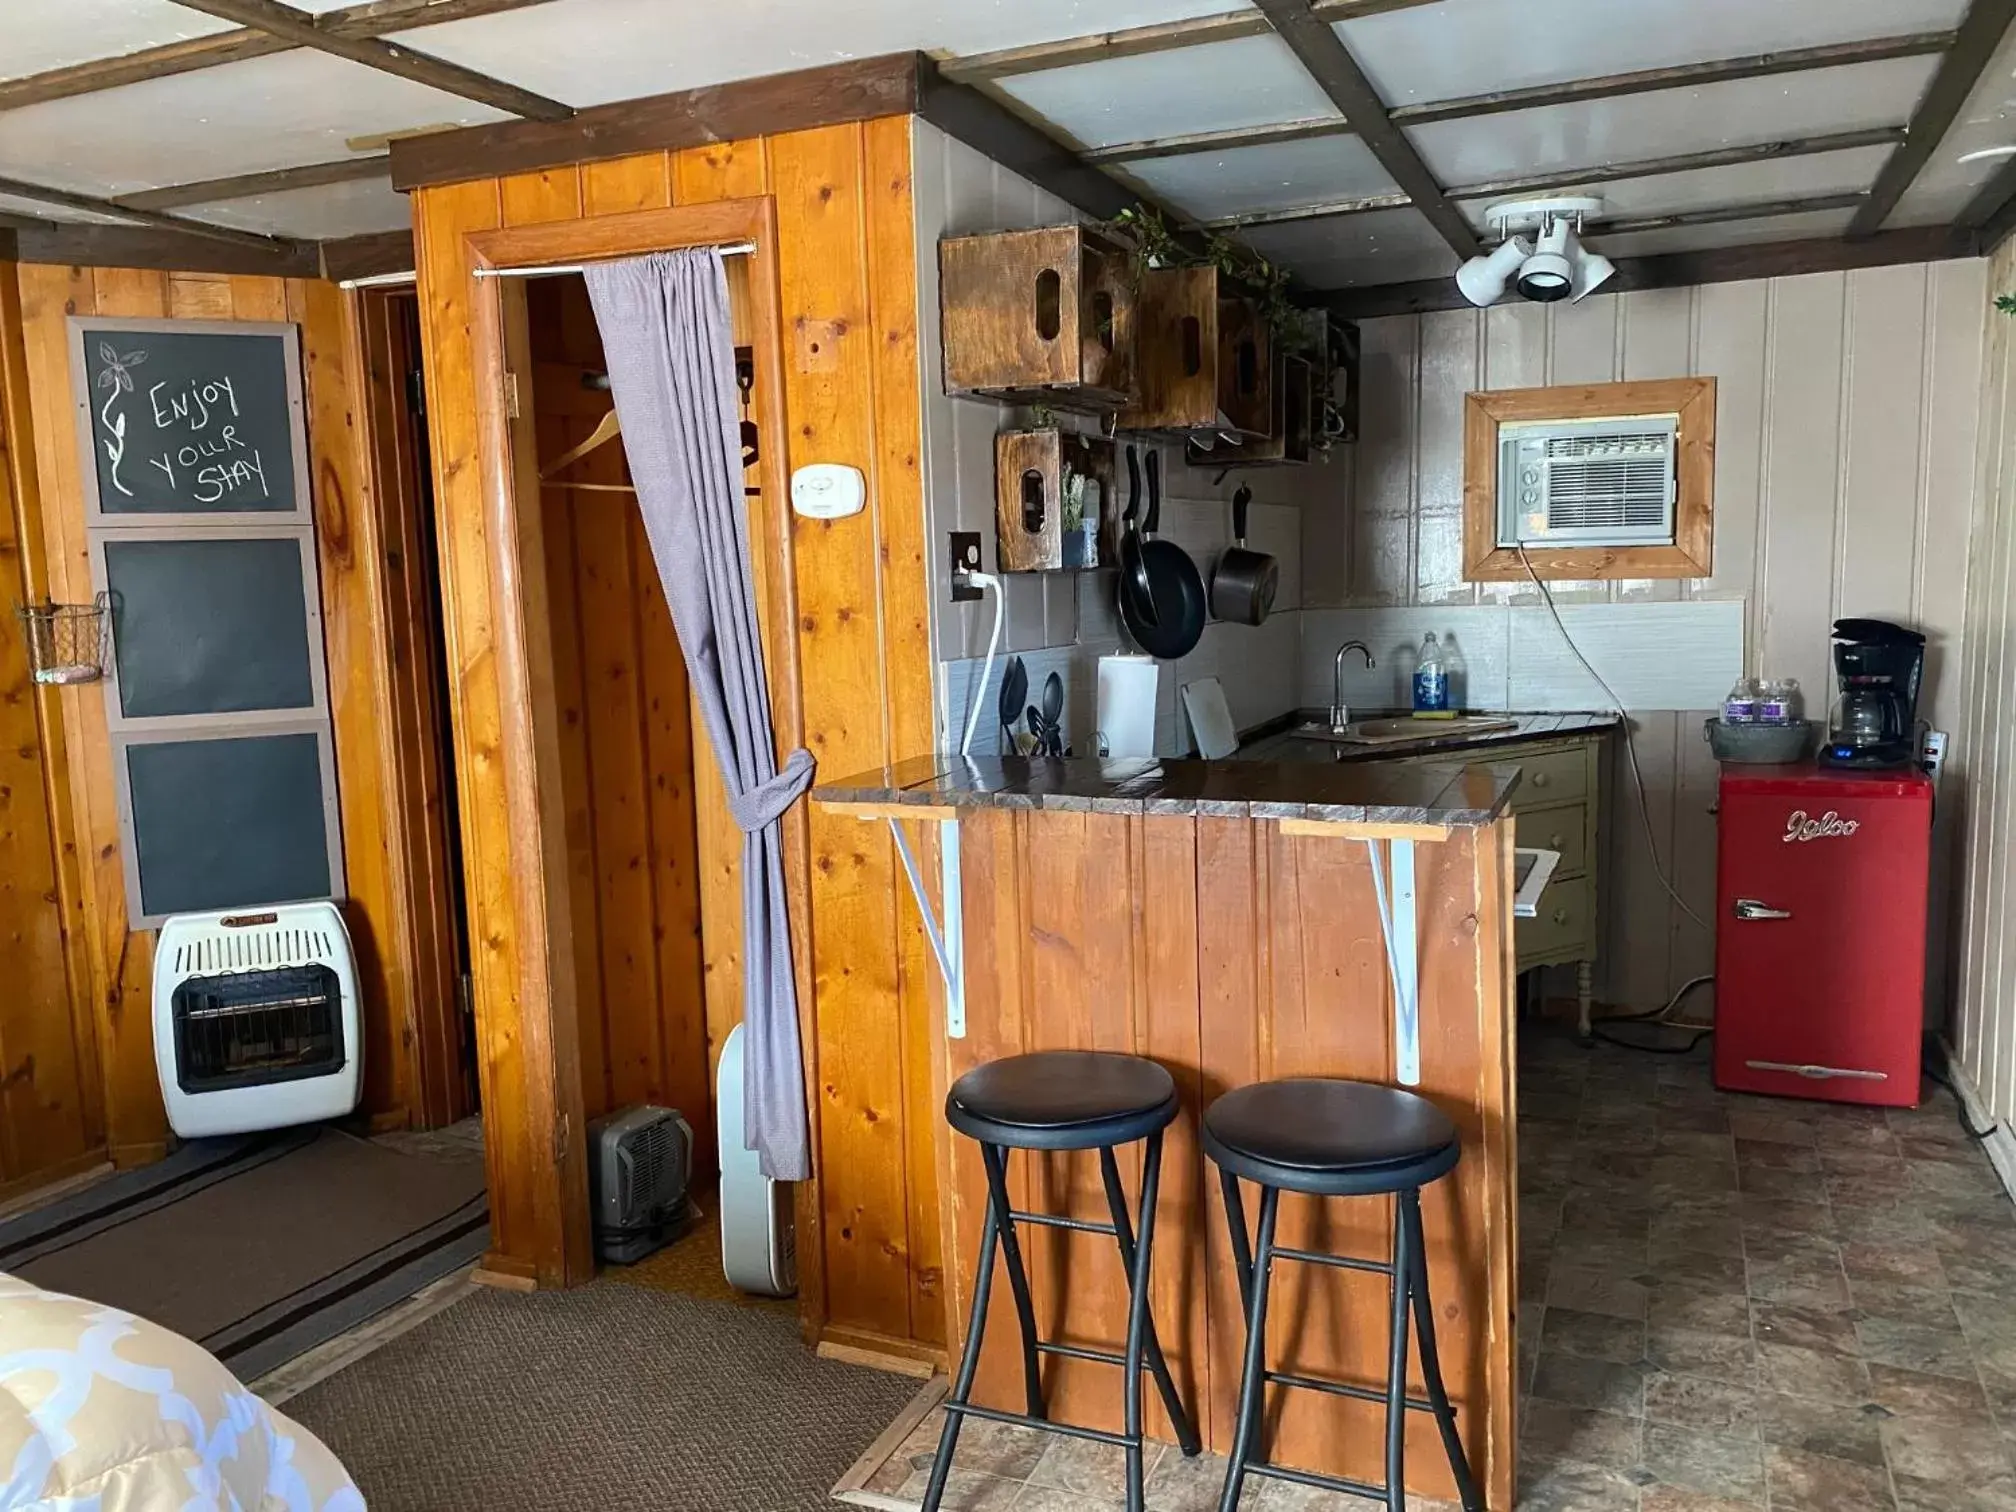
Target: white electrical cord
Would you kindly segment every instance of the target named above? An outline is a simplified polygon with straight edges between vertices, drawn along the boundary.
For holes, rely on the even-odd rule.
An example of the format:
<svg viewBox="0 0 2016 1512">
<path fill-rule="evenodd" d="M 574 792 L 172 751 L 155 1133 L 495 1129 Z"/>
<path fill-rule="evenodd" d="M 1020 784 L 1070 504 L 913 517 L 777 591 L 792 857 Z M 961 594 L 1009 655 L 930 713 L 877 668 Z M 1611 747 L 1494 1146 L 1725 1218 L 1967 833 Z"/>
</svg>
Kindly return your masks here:
<svg viewBox="0 0 2016 1512">
<path fill-rule="evenodd" d="M 1663 890 L 1681 912 L 1704 931 L 1711 927 L 1680 895 L 1669 878 L 1660 857 L 1644 781 L 1636 753 L 1631 723 L 1622 700 L 1583 653 L 1567 629 L 1551 592 L 1535 570 L 1523 544 L 1516 548 L 1522 564 L 1541 595 L 1564 641 L 1577 660 L 1608 697 L 1622 724 L 1628 767 L 1633 782 L 1638 810 L 1654 872 Z"/>
<path fill-rule="evenodd" d="M 980 677 L 971 687 L 971 707 L 959 747 L 959 756 L 966 758 L 982 712 L 987 702 L 988 683 L 997 652 L 1003 626 L 1005 603 L 1001 584 L 995 576 L 977 571 L 966 571 L 956 575 L 956 579 L 994 591 L 995 613 L 987 650 Z"/>
</svg>

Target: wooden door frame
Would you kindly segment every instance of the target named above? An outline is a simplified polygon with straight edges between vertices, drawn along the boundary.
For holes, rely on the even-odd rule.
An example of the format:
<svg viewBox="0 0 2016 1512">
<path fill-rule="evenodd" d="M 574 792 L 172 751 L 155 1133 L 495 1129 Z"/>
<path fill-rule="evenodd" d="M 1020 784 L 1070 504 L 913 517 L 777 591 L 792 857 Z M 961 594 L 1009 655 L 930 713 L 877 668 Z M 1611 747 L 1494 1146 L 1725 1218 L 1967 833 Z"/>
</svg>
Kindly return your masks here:
<svg viewBox="0 0 2016 1512">
<path fill-rule="evenodd" d="M 519 966 L 517 983 L 478 984 L 477 1005 L 515 1003 L 529 1136 L 515 1147 L 533 1166 L 535 1275 L 541 1285 L 572 1285 L 592 1278 L 593 1266 L 564 828 L 559 804 L 555 701 L 546 605 L 539 491 L 529 392 L 514 430 L 510 373 L 529 370 L 522 297 L 507 298 L 506 280 L 477 272 L 570 264 L 700 246 L 748 244 L 749 338 L 758 358 L 754 402 L 765 441 L 749 536 L 778 758 L 804 741 L 785 467 L 782 326 L 775 200 L 763 196 L 466 233 L 462 239 L 471 327 L 486 561 L 463 564 L 488 575 L 495 626 L 501 757 L 506 795 L 501 861 L 508 869 Z M 809 942 L 809 823 L 800 802 L 781 821 L 788 916 L 807 1088 L 818 1085 Z M 817 1177 L 796 1185 L 801 1330 L 813 1338 L 825 1321 Z M 493 970 L 488 951 L 472 951 L 473 972 Z"/>
</svg>

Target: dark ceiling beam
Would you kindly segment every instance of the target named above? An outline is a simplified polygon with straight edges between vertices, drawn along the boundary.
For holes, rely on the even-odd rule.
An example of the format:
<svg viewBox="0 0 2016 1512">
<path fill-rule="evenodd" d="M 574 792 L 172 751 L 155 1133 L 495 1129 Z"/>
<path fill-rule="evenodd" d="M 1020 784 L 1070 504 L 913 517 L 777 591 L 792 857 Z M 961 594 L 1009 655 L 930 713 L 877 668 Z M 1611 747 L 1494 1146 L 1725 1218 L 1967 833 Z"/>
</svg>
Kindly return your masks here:
<svg viewBox="0 0 2016 1512">
<path fill-rule="evenodd" d="M 1604 285 L 1603 294 L 1617 293 L 1980 256 L 1981 234 L 1945 226 L 1888 231 L 1852 241 L 1841 238 L 1819 238 L 1617 259 L 1614 277 Z M 1335 317 L 1356 320 L 1470 307 L 1449 277 L 1325 292 L 1320 299 Z"/>
<path fill-rule="evenodd" d="M 375 37 L 352 36 L 320 25 L 313 14 L 273 0 L 174 0 L 183 7 L 264 32 L 293 45 L 326 53 L 518 116 L 538 121 L 559 121 L 572 117 L 571 107 L 515 85 L 416 50 Z"/>
<path fill-rule="evenodd" d="M 14 232 L 19 260 L 26 263 L 137 268 L 314 279 L 320 272 L 319 249 L 315 243 L 270 241 L 263 247 L 221 242 L 209 236 L 162 228 L 70 222 Z"/>
<path fill-rule="evenodd" d="M 319 243 L 320 273 L 323 278 L 333 281 L 412 271 L 415 267 L 415 251 L 411 230 L 363 234 L 327 240 Z"/>
<path fill-rule="evenodd" d="M 1913 113 L 1907 138 L 1891 155 L 1876 178 L 1868 199 L 1847 230 L 1848 237 L 1870 236 L 1880 229 L 1948 132 L 2016 18 L 2016 0 L 1973 0 L 1936 72 Z"/>
<path fill-rule="evenodd" d="M 91 61 L 0 82 L 0 110 L 8 110 L 293 50 L 294 44 L 266 32 L 242 28 L 140 50 L 124 55 Z M 315 17 L 316 28 L 337 37 L 368 38 L 448 21 L 469 19 L 547 4 L 552 0 L 373 0 Z"/>
<path fill-rule="evenodd" d="M 1867 191 L 1848 192 L 1735 203 L 1662 214 L 1621 217 L 1591 222 L 1585 234 L 1599 242 L 1605 237 L 1686 227 L 1728 224 L 1800 214 L 1858 209 L 1867 202 Z"/>
<path fill-rule="evenodd" d="M 1710 84 L 1943 52 L 1956 38 L 1952 31 L 1939 31 L 1871 39 L 1615 74 L 1580 80 L 1481 94 L 1442 101 L 1395 107 L 1389 114 L 1396 125 L 1414 127 L 1438 122 Z"/>
<path fill-rule="evenodd" d="M 1742 145 L 1662 158 L 1621 161 L 1590 168 L 1502 178 L 1451 187 L 1447 192 L 1451 200 L 1508 199 L 1555 193 L 1624 180 L 1634 180 L 1750 163 L 1892 145 L 1904 140 L 1904 127 L 1873 128 L 1811 137 Z M 1204 223 L 1208 229 L 1225 229 L 1340 217 L 1403 206 L 1411 202 L 1403 195 L 1375 195 L 1214 219 Z"/>
<path fill-rule="evenodd" d="M 1445 193 L 1404 133 L 1396 127 L 1380 97 L 1333 27 L 1314 13 L 1308 0 L 1255 0 L 1261 12 L 1392 178 L 1459 257 L 1469 257 L 1481 249 L 1477 234 Z"/>
<path fill-rule="evenodd" d="M 397 139 L 390 143 L 393 185 L 399 189 L 493 177 L 639 152 L 675 149 L 916 112 L 922 70 L 930 64 L 920 53 L 904 52 L 589 107 L 562 121 L 506 121 Z"/>
<path fill-rule="evenodd" d="M 212 224 L 156 211 L 125 206 L 115 201 L 0 176 L 0 194 L 89 214 L 110 216 L 139 225 L 233 245 L 259 252 L 289 251 L 310 244 Z"/>
<path fill-rule="evenodd" d="M 390 177 L 390 154 L 380 154 L 270 171 L 175 184 L 115 197 L 113 202 L 123 209 L 164 210 L 182 206 L 231 201 L 293 190 Z"/>
<path fill-rule="evenodd" d="M 939 61 L 948 80 L 971 83 L 1265 35 L 1271 28 L 1261 16 L 1249 9 L 1092 34 Z M 1335 23 L 1439 2 L 1435 0 L 1316 0 L 1313 7 L 1320 19 Z"/>
<path fill-rule="evenodd" d="M 1128 163 L 1353 134 L 1349 123 L 1337 117 L 1317 117 L 1261 126 L 1195 133 L 1135 141 L 1085 151 L 1082 155 L 1088 163 Z"/>
</svg>

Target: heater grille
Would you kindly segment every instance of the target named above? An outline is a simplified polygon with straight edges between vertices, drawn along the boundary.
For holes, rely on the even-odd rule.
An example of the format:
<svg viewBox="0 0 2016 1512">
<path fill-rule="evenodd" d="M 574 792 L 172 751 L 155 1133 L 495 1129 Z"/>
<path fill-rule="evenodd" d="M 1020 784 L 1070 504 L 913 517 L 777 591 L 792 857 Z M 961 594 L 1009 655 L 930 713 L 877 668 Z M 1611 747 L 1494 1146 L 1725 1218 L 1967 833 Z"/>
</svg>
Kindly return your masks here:
<svg viewBox="0 0 2016 1512">
<path fill-rule="evenodd" d="M 325 965 L 310 965 L 188 979 L 176 986 L 172 1004 L 177 1082 L 184 1093 L 206 1092 L 328 1074 L 344 1065 L 344 1040 L 341 1021 L 341 986 L 336 973 Z"/>
<path fill-rule="evenodd" d="M 1500 545 L 1634 545 L 1671 543 L 1674 538 L 1677 416 L 1659 416 L 1551 423 L 1509 424 L 1500 427 Z"/>
</svg>

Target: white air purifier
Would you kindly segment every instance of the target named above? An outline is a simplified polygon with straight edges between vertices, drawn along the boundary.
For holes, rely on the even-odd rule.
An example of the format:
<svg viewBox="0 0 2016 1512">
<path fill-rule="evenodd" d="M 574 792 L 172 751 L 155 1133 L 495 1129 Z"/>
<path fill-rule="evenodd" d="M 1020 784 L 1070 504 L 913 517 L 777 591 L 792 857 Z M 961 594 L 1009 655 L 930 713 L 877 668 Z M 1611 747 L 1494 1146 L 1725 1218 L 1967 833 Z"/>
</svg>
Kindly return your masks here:
<svg viewBox="0 0 2016 1512">
<path fill-rule="evenodd" d="M 169 1123 L 178 1137 L 193 1139 L 270 1129 L 339 1117 L 355 1109 L 361 1094 L 362 1053 L 356 969 L 350 938 L 334 902 L 318 901 L 230 912 L 173 916 L 160 929 L 154 965 L 152 1006 L 155 1056 Z"/>
<path fill-rule="evenodd" d="M 797 1288 L 793 1199 L 790 1183 L 774 1181 L 762 1172 L 757 1154 L 745 1146 L 744 1027 L 738 1024 L 726 1039 L 718 1071 L 717 1118 L 720 1177 L 720 1216 L 724 1275 L 731 1285 L 744 1292 L 781 1297 L 793 1296 Z"/>
</svg>

